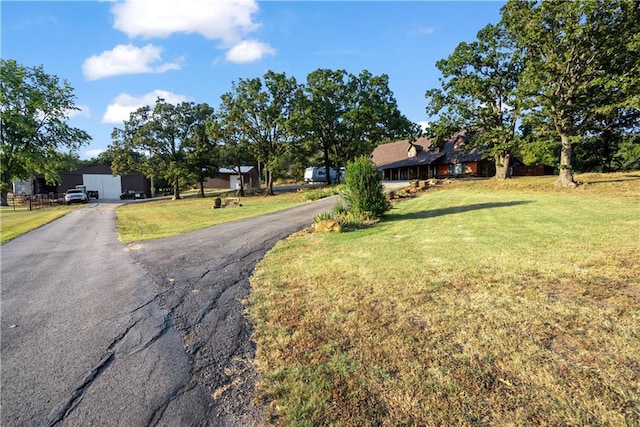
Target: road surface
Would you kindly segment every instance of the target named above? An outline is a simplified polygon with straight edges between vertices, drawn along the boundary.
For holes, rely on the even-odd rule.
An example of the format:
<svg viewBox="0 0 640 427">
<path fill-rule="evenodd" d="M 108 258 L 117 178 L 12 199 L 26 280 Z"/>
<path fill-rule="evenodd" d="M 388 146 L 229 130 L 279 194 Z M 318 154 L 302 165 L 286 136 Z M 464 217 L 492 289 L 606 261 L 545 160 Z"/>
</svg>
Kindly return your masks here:
<svg viewBox="0 0 640 427">
<path fill-rule="evenodd" d="M 249 278 L 256 264 L 277 241 L 309 225 L 317 213 L 330 211 L 335 203 L 332 198 L 293 209 L 159 240 L 127 245 L 118 241 L 115 225 L 115 209 L 120 203 L 94 203 L 75 210 L 64 217 L 0 246 L 1 267 L 0 320 L 1 342 L 1 426 L 149 426 L 217 425 L 224 426 L 263 425 L 262 410 L 251 402 L 256 377 L 251 363 L 255 351 L 249 338 L 253 329 L 244 314 L 242 301 L 249 293 Z"/>
</svg>

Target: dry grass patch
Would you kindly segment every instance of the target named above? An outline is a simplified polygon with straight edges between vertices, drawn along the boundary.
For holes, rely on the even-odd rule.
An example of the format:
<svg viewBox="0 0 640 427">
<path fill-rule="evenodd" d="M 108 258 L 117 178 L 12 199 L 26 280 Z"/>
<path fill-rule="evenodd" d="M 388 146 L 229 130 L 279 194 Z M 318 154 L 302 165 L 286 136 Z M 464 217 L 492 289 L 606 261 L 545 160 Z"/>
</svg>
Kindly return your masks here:
<svg viewBox="0 0 640 427">
<path fill-rule="evenodd" d="M 257 360 L 263 376 L 262 397 L 275 408 L 283 425 L 640 425 L 640 288 L 639 207 L 628 199 L 639 193 L 640 181 L 634 178 L 616 196 L 615 185 L 602 193 L 597 186 L 576 191 L 546 190 L 521 179 L 522 187 L 496 188 L 492 181 L 463 182 L 396 205 L 386 220 L 372 228 L 338 235 L 299 234 L 277 245 L 259 266 L 252 280 L 251 309 L 256 322 Z"/>
</svg>

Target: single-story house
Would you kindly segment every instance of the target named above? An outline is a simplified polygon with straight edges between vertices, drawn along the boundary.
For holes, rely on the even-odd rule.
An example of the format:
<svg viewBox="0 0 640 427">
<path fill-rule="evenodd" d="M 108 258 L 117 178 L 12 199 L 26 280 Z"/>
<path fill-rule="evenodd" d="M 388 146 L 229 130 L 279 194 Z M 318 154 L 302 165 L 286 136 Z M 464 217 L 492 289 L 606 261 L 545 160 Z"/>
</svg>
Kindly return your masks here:
<svg viewBox="0 0 640 427">
<path fill-rule="evenodd" d="M 374 149 L 372 159 L 377 166 L 384 180 L 403 180 L 471 176 L 495 176 L 495 166 L 493 162 L 482 158 L 481 150 L 475 147 L 468 151 L 464 150 L 465 140 L 464 134 L 457 134 L 449 140 L 441 147 L 436 146 L 431 139 L 424 137 L 419 138 L 415 141 L 403 140 L 380 145 Z"/>
<path fill-rule="evenodd" d="M 220 168 L 218 177 L 212 178 L 207 178 L 204 182 L 204 188 L 225 189 L 236 189 L 240 181 L 240 175 L 241 173 L 245 188 L 250 188 L 259 187 L 260 185 L 259 177 L 257 169 L 253 166 L 241 166 L 239 175 L 237 170 L 225 168 Z"/>
</svg>

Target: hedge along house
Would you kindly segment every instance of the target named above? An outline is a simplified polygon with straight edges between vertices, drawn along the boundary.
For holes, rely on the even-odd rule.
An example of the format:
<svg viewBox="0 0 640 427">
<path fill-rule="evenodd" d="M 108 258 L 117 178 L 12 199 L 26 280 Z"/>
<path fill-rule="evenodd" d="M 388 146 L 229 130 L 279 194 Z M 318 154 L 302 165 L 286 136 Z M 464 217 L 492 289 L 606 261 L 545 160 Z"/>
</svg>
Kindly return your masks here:
<svg viewBox="0 0 640 427">
<path fill-rule="evenodd" d="M 491 161 L 482 159 L 482 153 L 477 147 L 468 151 L 464 151 L 465 137 L 459 134 L 450 139 L 441 147 L 437 147 L 430 138 L 423 137 L 419 138 L 414 142 L 403 140 L 380 145 L 374 149 L 372 159 L 377 166 L 384 180 L 404 180 L 453 177 L 476 176 L 493 176 L 495 172 L 495 167 Z"/>
<path fill-rule="evenodd" d="M 78 185 L 84 185 L 88 191 L 97 191 L 99 199 L 118 199 L 123 192 L 127 190 L 132 190 L 138 192 L 144 192 L 147 197 L 151 197 L 151 185 L 149 180 L 141 174 L 137 173 L 132 173 L 121 176 L 119 175 L 113 176 L 110 166 L 106 165 L 95 165 L 72 171 L 60 172 L 61 183 L 57 188 L 57 192 L 62 193 L 66 192 L 69 188 L 74 188 Z"/>
<path fill-rule="evenodd" d="M 260 186 L 259 176 L 256 168 L 252 166 L 241 166 L 239 175 L 238 170 L 223 168 L 219 168 L 219 175 L 214 178 L 207 178 L 204 182 L 204 187 L 212 189 L 231 189 L 235 190 L 240 181 L 241 173 L 245 188 L 252 188 Z"/>
</svg>

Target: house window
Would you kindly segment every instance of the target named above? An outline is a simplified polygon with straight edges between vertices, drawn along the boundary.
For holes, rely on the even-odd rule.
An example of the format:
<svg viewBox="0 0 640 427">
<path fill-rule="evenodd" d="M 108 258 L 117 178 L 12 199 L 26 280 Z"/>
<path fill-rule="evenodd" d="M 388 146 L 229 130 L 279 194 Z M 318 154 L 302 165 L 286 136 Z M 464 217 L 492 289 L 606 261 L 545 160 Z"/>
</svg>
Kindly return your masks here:
<svg viewBox="0 0 640 427">
<path fill-rule="evenodd" d="M 465 169 L 464 167 L 464 163 L 456 163 L 458 164 L 454 164 L 450 165 L 449 170 L 449 174 L 452 175 L 460 175 L 464 174 Z"/>
</svg>

